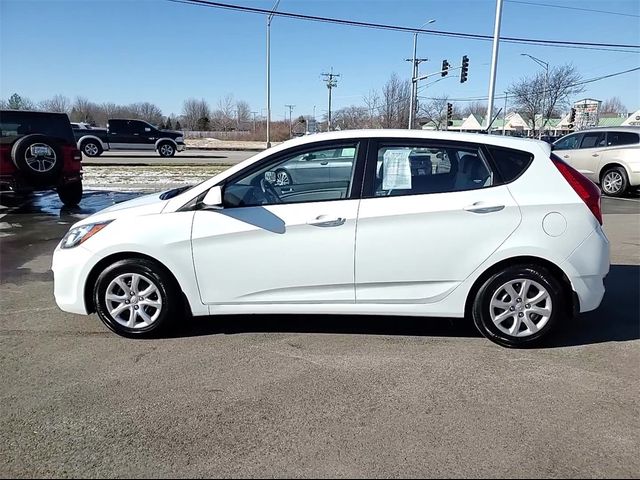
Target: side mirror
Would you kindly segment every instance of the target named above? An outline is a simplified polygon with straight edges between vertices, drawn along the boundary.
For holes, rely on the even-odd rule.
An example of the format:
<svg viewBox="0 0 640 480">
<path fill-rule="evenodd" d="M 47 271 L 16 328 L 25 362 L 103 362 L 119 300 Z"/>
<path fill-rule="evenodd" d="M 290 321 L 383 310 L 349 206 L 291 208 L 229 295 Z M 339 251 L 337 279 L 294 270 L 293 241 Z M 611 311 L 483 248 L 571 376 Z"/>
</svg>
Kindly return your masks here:
<svg viewBox="0 0 640 480">
<path fill-rule="evenodd" d="M 202 202 L 205 208 L 215 209 L 219 209 L 223 208 L 223 194 L 221 186 L 213 186 L 207 193 L 204 198 Z"/>
<path fill-rule="evenodd" d="M 147 127 L 145 127 L 144 130 L 146 132 L 150 132 L 151 130 L 151 128 Z"/>
</svg>

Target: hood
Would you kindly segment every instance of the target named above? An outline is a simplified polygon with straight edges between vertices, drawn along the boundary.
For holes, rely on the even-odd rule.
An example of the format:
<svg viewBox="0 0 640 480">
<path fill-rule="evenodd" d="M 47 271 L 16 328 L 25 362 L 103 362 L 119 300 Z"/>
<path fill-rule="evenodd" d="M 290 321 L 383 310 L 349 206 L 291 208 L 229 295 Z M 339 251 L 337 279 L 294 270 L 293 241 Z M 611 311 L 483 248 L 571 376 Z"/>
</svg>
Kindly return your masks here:
<svg viewBox="0 0 640 480">
<path fill-rule="evenodd" d="M 153 193 L 155 194 L 146 195 L 108 207 L 76 223 L 73 227 L 108 220 L 112 220 L 128 216 L 137 216 L 158 214 L 162 212 L 167 202 L 168 201 L 160 198 L 161 193 Z"/>
<path fill-rule="evenodd" d="M 183 133 L 184 132 L 178 131 L 165 129 L 161 129 L 160 132 L 170 134 L 176 136 L 184 136 Z"/>
</svg>

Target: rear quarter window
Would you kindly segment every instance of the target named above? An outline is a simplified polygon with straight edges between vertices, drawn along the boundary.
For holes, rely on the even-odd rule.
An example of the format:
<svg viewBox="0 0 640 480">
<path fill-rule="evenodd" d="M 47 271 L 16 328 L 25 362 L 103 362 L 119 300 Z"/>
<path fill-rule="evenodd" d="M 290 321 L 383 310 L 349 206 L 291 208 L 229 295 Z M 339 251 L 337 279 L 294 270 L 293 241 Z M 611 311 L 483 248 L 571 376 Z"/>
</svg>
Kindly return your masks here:
<svg viewBox="0 0 640 480">
<path fill-rule="evenodd" d="M 528 152 L 518 150 L 489 146 L 488 149 L 500 176 L 505 183 L 511 182 L 523 174 L 527 169 L 533 160 L 534 155 Z"/>
<path fill-rule="evenodd" d="M 611 146 L 634 145 L 639 143 L 640 137 L 637 133 L 631 132 L 608 132 L 607 137 L 607 145 Z"/>
</svg>

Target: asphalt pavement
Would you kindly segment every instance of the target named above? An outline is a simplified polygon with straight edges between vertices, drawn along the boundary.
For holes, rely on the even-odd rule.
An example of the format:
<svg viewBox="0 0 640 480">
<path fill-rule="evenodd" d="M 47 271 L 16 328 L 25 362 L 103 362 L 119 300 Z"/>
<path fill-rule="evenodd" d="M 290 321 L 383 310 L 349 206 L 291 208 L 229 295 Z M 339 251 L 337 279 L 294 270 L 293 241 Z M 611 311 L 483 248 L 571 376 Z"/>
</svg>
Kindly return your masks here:
<svg viewBox="0 0 640 480">
<path fill-rule="evenodd" d="M 111 204 L 137 196 L 139 192 L 88 191 L 79 209 L 64 209 L 52 192 L 26 198 L 0 196 L 0 363 L 2 370 L 0 468 L 1 477 L 204 477 L 218 476 L 251 477 L 640 477 L 640 378 L 640 201 L 604 199 L 605 229 L 612 242 L 612 269 L 606 280 L 607 293 L 600 309 L 563 324 L 558 334 L 540 349 L 506 350 L 480 337 L 468 322 L 442 319 L 332 316 L 253 316 L 183 319 L 172 336 L 153 340 L 127 340 L 110 333 L 94 315 L 85 317 L 60 312 L 55 305 L 50 267 L 52 249 L 73 222 Z"/>
</svg>

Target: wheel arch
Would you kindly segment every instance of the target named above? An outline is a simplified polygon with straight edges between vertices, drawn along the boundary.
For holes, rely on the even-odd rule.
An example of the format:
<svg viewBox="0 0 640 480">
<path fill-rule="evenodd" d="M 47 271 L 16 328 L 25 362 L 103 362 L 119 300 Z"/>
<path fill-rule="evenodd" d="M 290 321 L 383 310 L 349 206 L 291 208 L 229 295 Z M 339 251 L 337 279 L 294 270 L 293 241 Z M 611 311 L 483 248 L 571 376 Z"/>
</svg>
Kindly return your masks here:
<svg viewBox="0 0 640 480">
<path fill-rule="evenodd" d="M 183 308 L 188 310 L 189 315 L 191 315 L 191 306 L 180 284 L 175 276 L 169 268 L 161 262 L 155 258 L 139 252 L 129 251 L 114 253 L 103 258 L 94 265 L 87 276 L 84 287 L 83 297 L 84 297 L 85 308 L 88 314 L 96 312 L 96 308 L 93 299 L 93 288 L 101 272 L 109 265 L 121 260 L 130 259 L 141 259 L 149 261 L 156 264 L 163 272 L 173 282 L 176 289 L 180 292 Z"/>
<path fill-rule="evenodd" d="M 77 142 L 77 148 L 81 150 L 82 145 L 85 141 L 89 140 L 93 140 L 98 142 L 103 150 L 108 150 L 108 148 L 102 140 L 98 137 L 94 135 L 83 135 Z"/>
<path fill-rule="evenodd" d="M 570 280 L 566 273 L 556 264 L 544 258 L 532 256 L 515 256 L 500 261 L 487 268 L 475 281 L 469 291 L 465 303 L 465 317 L 470 318 L 476 294 L 487 279 L 504 268 L 516 265 L 533 265 L 545 268 L 561 283 L 565 295 L 567 299 L 567 304 L 569 308 L 568 314 L 575 316 L 580 310 L 579 301 L 578 297 L 573 288 Z"/>
<path fill-rule="evenodd" d="M 600 169 L 598 176 L 598 182 L 601 183 L 604 175 L 606 171 L 612 168 L 619 167 L 623 169 L 626 173 L 628 179 L 630 173 L 623 163 L 614 160 L 610 161 L 604 162 L 604 164 Z"/>
<path fill-rule="evenodd" d="M 158 139 L 155 144 L 155 149 L 158 150 L 161 144 L 164 143 L 171 143 L 176 151 L 177 151 L 177 143 L 174 139 L 167 137 L 163 137 L 159 139 Z"/>
</svg>

